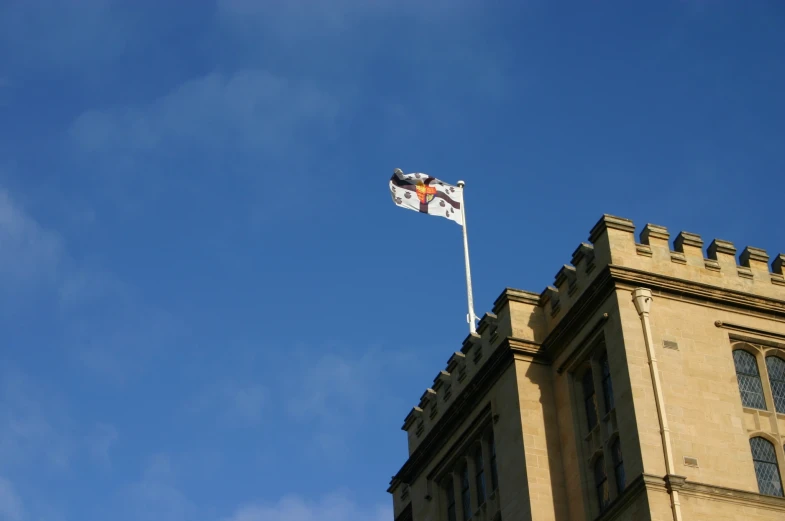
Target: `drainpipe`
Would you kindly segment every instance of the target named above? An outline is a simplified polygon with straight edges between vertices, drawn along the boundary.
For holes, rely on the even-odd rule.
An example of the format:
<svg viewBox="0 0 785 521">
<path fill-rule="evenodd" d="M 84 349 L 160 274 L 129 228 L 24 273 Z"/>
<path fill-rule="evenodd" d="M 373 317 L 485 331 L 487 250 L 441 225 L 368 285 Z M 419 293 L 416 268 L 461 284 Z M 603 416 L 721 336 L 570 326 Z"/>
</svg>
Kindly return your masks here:
<svg viewBox="0 0 785 521">
<path fill-rule="evenodd" d="M 669 431 L 657 362 L 655 354 L 649 318 L 649 314 L 652 300 L 651 290 L 646 288 L 638 288 L 632 291 L 632 299 L 641 321 L 654 390 L 657 412 L 664 450 L 667 476 L 666 480 L 671 499 L 671 504 L 674 521 L 682 521 L 681 511 L 678 491 L 671 486 L 671 476 L 675 477 L 673 457 Z"/>
</svg>

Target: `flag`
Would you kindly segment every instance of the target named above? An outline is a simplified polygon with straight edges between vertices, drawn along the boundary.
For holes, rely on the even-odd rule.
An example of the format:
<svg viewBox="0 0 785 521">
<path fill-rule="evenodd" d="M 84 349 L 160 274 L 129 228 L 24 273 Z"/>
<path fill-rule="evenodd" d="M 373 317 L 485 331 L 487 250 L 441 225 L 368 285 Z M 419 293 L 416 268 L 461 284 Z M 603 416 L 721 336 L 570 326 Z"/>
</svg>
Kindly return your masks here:
<svg viewBox="0 0 785 521">
<path fill-rule="evenodd" d="M 423 213 L 445 217 L 463 226 L 462 206 L 463 202 L 463 191 L 462 187 L 451 185 L 422 173 L 404 174 L 400 169 L 396 169 L 390 180 L 390 188 L 393 201 L 398 206 Z"/>
</svg>

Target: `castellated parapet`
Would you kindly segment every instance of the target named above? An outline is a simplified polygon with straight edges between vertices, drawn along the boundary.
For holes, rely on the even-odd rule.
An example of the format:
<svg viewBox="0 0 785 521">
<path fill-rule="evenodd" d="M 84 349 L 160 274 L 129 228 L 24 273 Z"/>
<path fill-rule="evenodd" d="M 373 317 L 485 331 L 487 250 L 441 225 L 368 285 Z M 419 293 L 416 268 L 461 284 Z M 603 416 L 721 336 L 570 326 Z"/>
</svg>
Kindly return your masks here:
<svg viewBox="0 0 785 521">
<path fill-rule="evenodd" d="M 640 232 L 639 241 L 635 241 L 635 227 L 631 220 L 605 214 L 591 230 L 588 243 L 581 243 L 572 254 L 571 263 L 563 265 L 557 272 L 553 283 L 539 293 L 507 288 L 497 299 L 491 312 L 485 314 L 480 321 L 476 333 L 466 337 L 460 349 L 450 356 L 444 369 L 435 376 L 433 383 L 423 394 L 420 401 L 406 417 L 402 428 L 408 433 L 409 454 L 413 454 L 427 435 L 449 417 L 451 409 L 466 399 L 475 383 L 473 378 L 501 344 L 507 344 L 535 356 L 548 356 L 547 349 L 551 339 L 567 327 L 562 322 L 576 303 L 588 301 L 581 296 L 596 290 L 601 280 L 619 272 L 634 274 L 656 293 L 658 287 L 671 289 L 684 281 L 689 281 L 710 300 L 718 290 L 722 290 L 722 298 L 732 300 L 738 294 L 738 305 L 753 295 L 759 308 L 770 306 L 780 308 L 785 300 L 785 255 L 781 253 L 771 259 L 765 250 L 749 246 L 743 248 L 737 259 L 737 249 L 731 242 L 714 238 L 704 250 L 705 243 L 699 235 L 684 231 L 678 233 L 671 244 L 671 235 L 665 227 L 648 223 Z M 394 479 L 390 491 L 398 487 Z"/>
</svg>

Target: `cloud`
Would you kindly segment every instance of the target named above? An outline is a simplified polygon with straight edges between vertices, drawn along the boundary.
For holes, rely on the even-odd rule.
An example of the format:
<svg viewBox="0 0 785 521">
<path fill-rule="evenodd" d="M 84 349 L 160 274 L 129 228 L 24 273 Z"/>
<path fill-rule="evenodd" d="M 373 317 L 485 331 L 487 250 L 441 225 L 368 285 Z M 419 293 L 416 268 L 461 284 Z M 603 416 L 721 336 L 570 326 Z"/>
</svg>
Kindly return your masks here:
<svg viewBox="0 0 785 521">
<path fill-rule="evenodd" d="M 222 519 L 222 521 L 390 521 L 393 517 L 392 507 L 379 505 L 369 509 L 362 508 L 342 494 L 336 494 L 324 498 L 318 501 L 309 501 L 297 496 L 284 497 L 276 503 L 249 505 L 238 508 L 232 516 Z"/>
<path fill-rule="evenodd" d="M 0 275 L 3 285 L 17 287 L 22 284 L 38 283 L 42 281 L 55 281 L 64 251 L 62 238 L 58 234 L 44 229 L 21 208 L 10 196 L 6 190 L 0 187 L 0 245 L 2 252 L 0 259 Z"/>
<path fill-rule="evenodd" d="M 0 521 L 21 521 L 24 516 L 24 511 L 22 503 L 11 482 L 0 475 Z"/>
<path fill-rule="evenodd" d="M 235 151 L 239 148 L 255 148 L 271 154 L 299 139 L 298 134 L 305 131 L 328 132 L 340 106 L 334 98 L 310 85 L 291 81 L 263 70 L 251 69 L 239 71 L 229 75 L 217 72 L 185 82 L 164 96 L 149 104 L 115 109 L 86 111 L 76 119 L 70 130 L 71 137 L 86 151 L 108 151 L 112 153 L 139 154 L 158 152 L 170 154 L 174 148 L 188 147 L 188 152 L 200 153 L 190 147 L 196 145 L 225 153 Z"/>
<path fill-rule="evenodd" d="M 118 439 L 118 433 L 115 427 L 107 424 L 100 423 L 95 426 L 94 430 L 88 437 L 87 441 L 91 457 L 95 463 L 105 468 L 111 465 L 110 451 L 114 446 Z"/>
<path fill-rule="evenodd" d="M 395 398 L 392 388 L 394 380 L 393 375 L 400 375 L 414 359 L 413 353 L 404 349 L 388 350 L 373 347 L 364 349 L 331 349 L 317 357 L 303 353 L 293 352 L 287 365 L 297 374 L 285 373 L 273 392 L 283 394 L 273 398 L 284 403 L 286 412 L 290 419 L 297 423 L 308 425 L 311 439 L 306 445 L 314 457 L 327 458 L 334 461 L 340 460 L 350 451 L 354 440 L 346 434 L 355 430 L 352 425 L 361 425 L 373 420 L 369 416 L 388 409 Z"/>
<path fill-rule="evenodd" d="M 73 448 L 70 439 L 71 432 L 70 419 L 65 411 L 66 407 L 54 393 L 39 386 L 23 372 L 13 368 L 5 361 L 5 369 L 0 372 L 0 464 L 4 469 L 35 467 L 41 472 L 46 469 L 55 468 L 60 469 L 68 467 Z"/>
<path fill-rule="evenodd" d="M 63 237 L 56 232 L 43 227 L 17 204 L 7 191 L 0 186 L 0 242 L 3 252 L 0 262 L 1 297 L 4 304 L 17 308 L 33 287 L 47 296 L 47 302 L 56 303 L 59 315 L 50 317 L 62 330 L 63 345 L 82 366 L 121 385 L 131 375 L 139 372 L 153 357 L 161 355 L 174 339 L 182 337 L 184 329 L 174 317 L 162 309 L 146 304 L 133 288 L 120 280 L 109 271 L 79 262 L 68 254 Z"/>
<path fill-rule="evenodd" d="M 123 500 L 126 506 L 122 510 L 126 515 L 120 517 L 139 521 L 183 521 L 192 519 L 196 513 L 196 506 L 178 487 L 175 473 L 170 458 L 167 454 L 157 454 L 150 459 L 140 480 L 126 487 L 123 494 Z"/>
<path fill-rule="evenodd" d="M 193 402 L 188 408 L 188 412 L 195 413 L 214 412 L 217 417 L 216 424 L 223 427 L 253 426 L 262 423 L 264 409 L 268 393 L 264 386 L 253 383 L 240 383 L 232 381 L 225 381 L 207 387 Z"/>
</svg>

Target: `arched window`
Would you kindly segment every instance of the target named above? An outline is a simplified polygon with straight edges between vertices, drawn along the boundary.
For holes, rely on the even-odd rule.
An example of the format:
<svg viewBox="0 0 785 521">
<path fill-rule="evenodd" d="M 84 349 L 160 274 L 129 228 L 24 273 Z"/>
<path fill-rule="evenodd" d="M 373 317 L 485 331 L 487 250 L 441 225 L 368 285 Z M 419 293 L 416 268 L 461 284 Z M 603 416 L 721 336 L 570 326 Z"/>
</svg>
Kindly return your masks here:
<svg viewBox="0 0 785 521">
<path fill-rule="evenodd" d="M 785 413 L 785 360 L 774 355 L 766 356 L 766 364 L 772 393 L 776 411 L 780 413 Z"/>
<path fill-rule="evenodd" d="M 468 521 L 471 517 L 470 484 L 468 466 L 464 464 L 461 474 L 461 496 L 463 511 L 463 521 Z"/>
<path fill-rule="evenodd" d="M 449 480 L 448 479 L 444 486 L 446 490 L 447 500 L 447 521 L 457 521 L 456 510 L 455 492 L 452 477 L 451 475 Z"/>
<path fill-rule="evenodd" d="M 600 363 L 602 370 L 602 386 L 605 409 L 605 413 L 610 412 L 615 406 L 612 383 L 610 372 L 609 362 L 607 352 L 605 352 L 601 358 Z"/>
<path fill-rule="evenodd" d="M 755 357 L 747 351 L 739 349 L 733 351 L 733 357 L 743 406 L 765 410 L 766 408 L 759 371 Z"/>
<path fill-rule="evenodd" d="M 600 512 L 604 512 L 610 502 L 610 495 L 604 463 L 604 458 L 601 456 L 597 458 L 594 464 L 594 475 L 598 504 Z"/>
<path fill-rule="evenodd" d="M 626 485 L 626 480 L 625 471 L 624 471 L 622 454 L 620 445 L 620 441 L 617 437 L 611 449 L 611 452 L 617 489 L 619 494 L 623 491 Z"/>
<path fill-rule="evenodd" d="M 763 494 L 782 497 L 783 491 L 775 451 L 774 445 L 764 438 L 760 437 L 750 438 L 750 443 L 756 476 L 760 493 Z"/>
<path fill-rule="evenodd" d="M 588 430 L 592 431 L 597 424 L 597 409 L 596 396 L 594 387 L 593 376 L 591 369 L 587 369 L 583 375 L 582 380 L 582 387 L 585 409 Z"/>
<path fill-rule="evenodd" d="M 495 440 L 492 432 L 489 439 L 490 459 L 491 483 L 493 491 L 497 490 L 498 486 L 498 479 L 496 457 L 496 451 Z"/>
<path fill-rule="evenodd" d="M 486 495 L 485 485 L 484 466 L 482 451 L 481 447 L 477 447 L 474 454 L 475 474 L 475 482 L 478 505 L 482 505 L 485 501 Z"/>
</svg>

